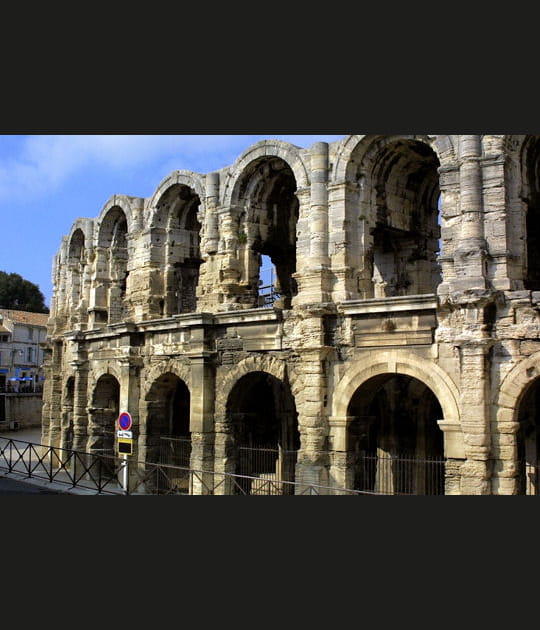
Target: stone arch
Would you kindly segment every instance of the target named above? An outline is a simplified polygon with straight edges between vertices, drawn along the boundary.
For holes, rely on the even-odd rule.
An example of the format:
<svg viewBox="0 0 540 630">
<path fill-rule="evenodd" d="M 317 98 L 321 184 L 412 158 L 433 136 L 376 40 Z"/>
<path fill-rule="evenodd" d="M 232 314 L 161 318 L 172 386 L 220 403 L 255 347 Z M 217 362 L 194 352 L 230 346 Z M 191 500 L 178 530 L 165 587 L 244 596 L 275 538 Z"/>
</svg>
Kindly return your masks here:
<svg viewBox="0 0 540 630">
<path fill-rule="evenodd" d="M 225 180 L 222 205 L 227 206 L 238 204 L 239 188 L 239 181 L 250 164 L 262 158 L 272 157 L 282 159 L 293 172 L 298 189 L 308 187 L 310 180 L 308 167 L 304 162 L 301 155 L 301 148 L 284 141 L 274 140 L 262 140 L 245 150 L 228 170 Z"/>
<path fill-rule="evenodd" d="M 219 436 L 218 445 L 227 444 L 224 450 L 227 470 L 238 475 L 233 485 L 233 493 L 252 494 L 294 494 L 295 468 L 300 442 L 296 401 L 288 379 L 285 364 L 274 359 L 248 357 L 234 373 L 224 379 L 223 387 L 218 387 L 220 394 L 218 424 L 223 433 Z"/>
<path fill-rule="evenodd" d="M 493 401 L 497 429 L 502 432 L 506 432 L 513 427 L 515 429 L 519 405 L 528 388 L 540 375 L 540 351 L 539 351 L 520 361 L 506 374 L 495 394 Z"/>
<path fill-rule="evenodd" d="M 227 401 L 233 388 L 240 378 L 252 372 L 265 372 L 273 376 L 277 379 L 283 381 L 288 377 L 287 363 L 274 357 L 266 356 L 251 356 L 242 360 L 231 369 L 227 370 L 222 379 L 219 379 L 216 388 L 216 414 L 221 417 L 225 417 Z M 291 390 L 293 388 L 291 383 Z"/>
<path fill-rule="evenodd" d="M 93 374 L 89 390 L 90 403 L 88 408 L 89 418 L 88 428 L 87 451 L 90 453 L 104 456 L 103 466 L 109 470 L 114 469 L 114 463 L 116 436 L 116 423 L 120 410 L 121 382 L 115 370 L 108 370 L 97 374 Z"/>
<path fill-rule="evenodd" d="M 204 215 L 205 193 L 205 176 L 190 171 L 182 170 L 177 170 L 168 175 L 161 181 L 148 201 L 145 211 L 145 228 L 148 229 L 154 225 L 157 208 L 160 200 L 172 186 L 182 185 L 186 186 L 194 191 L 198 196 L 200 200 L 199 214 L 201 220 Z"/>
<path fill-rule="evenodd" d="M 368 362 L 354 362 L 334 389 L 330 427 L 331 441 L 337 445 L 336 461 L 343 461 L 342 472 L 334 465 L 332 476 L 342 476 L 343 486 L 363 492 L 410 494 L 444 494 L 448 480 L 445 459 L 465 459 L 463 435 L 459 421 L 457 388 L 447 374 L 435 364 L 420 358 L 407 351 L 379 351 L 373 353 Z"/>
<path fill-rule="evenodd" d="M 93 269 L 95 278 L 91 298 L 92 306 L 90 310 L 94 323 L 103 324 L 111 324 L 124 320 L 128 313 L 129 307 L 127 297 L 129 295 L 128 278 L 130 271 L 130 234 L 133 221 L 131 207 L 128 198 L 121 196 L 114 196 L 104 207 L 96 224 Z"/>
<path fill-rule="evenodd" d="M 224 205 L 228 207 L 227 228 L 220 235 L 224 246 L 238 262 L 238 267 L 235 271 L 242 293 L 235 300 L 251 308 L 265 305 L 266 301 L 260 290 L 263 281 L 261 267 L 273 267 L 274 273 L 271 305 L 289 309 L 298 290 L 295 274 L 297 266 L 298 223 L 300 216 L 300 204 L 298 190 L 308 183 L 307 169 L 301 159 L 299 148 L 281 141 L 263 141 L 248 149 L 230 169 L 225 180 Z"/>
<path fill-rule="evenodd" d="M 125 195 L 113 195 L 104 205 L 94 223 L 94 246 L 106 246 L 109 244 L 101 242 L 103 223 L 110 211 L 116 208 L 120 209 L 124 215 L 126 220 L 126 232 L 128 235 L 132 233 L 136 224 L 135 210 L 132 198 Z"/>
<path fill-rule="evenodd" d="M 163 361 L 155 362 L 146 369 L 141 372 L 141 400 L 145 400 L 153 383 L 159 379 L 163 374 L 170 373 L 176 376 L 186 383 L 187 387 L 192 390 L 191 375 L 191 369 L 189 364 L 180 362 L 172 358 Z"/>
<path fill-rule="evenodd" d="M 407 351 L 397 350 L 393 352 L 383 351 L 376 351 L 370 354 L 370 361 L 356 361 L 349 366 L 346 374 L 335 387 L 332 399 L 332 415 L 338 417 L 346 417 L 349 402 L 357 389 L 364 383 L 373 377 L 388 373 L 402 374 L 406 376 L 410 376 L 420 381 L 430 388 L 440 403 L 446 425 L 460 426 L 460 418 L 458 402 L 460 392 L 450 376 L 435 363 L 420 359 L 415 355 Z"/>
<path fill-rule="evenodd" d="M 357 280 L 350 283 L 350 292 L 357 292 L 359 298 L 381 298 L 406 295 L 435 294 L 442 278 L 439 261 L 441 232 L 440 223 L 440 160 L 433 146 L 433 137 L 422 135 L 409 135 L 373 136 L 350 136 L 341 146 L 338 153 L 335 177 L 337 182 L 345 183 L 348 193 L 344 209 L 347 232 L 346 241 L 351 244 L 345 256 L 350 277 Z M 448 146 L 443 146 L 444 151 L 449 152 Z"/>
<path fill-rule="evenodd" d="M 447 166 L 456 161 L 456 151 L 451 136 L 445 135 L 391 135 L 387 136 L 375 135 L 352 135 L 342 139 L 337 146 L 332 182 L 353 181 L 352 173 L 363 156 L 373 148 L 374 144 L 381 142 L 387 143 L 401 139 L 406 140 L 414 140 L 426 143 L 431 147 L 437 156 L 442 166 Z"/>
<path fill-rule="evenodd" d="M 537 399 L 540 388 L 540 350 L 520 361 L 506 374 L 492 400 L 494 422 L 492 430 L 492 456 L 495 461 L 493 485 L 493 490 L 508 494 L 540 494 L 540 487 L 538 477 L 538 461 L 540 453 L 538 450 L 533 454 L 532 469 L 536 469 L 532 476 L 536 477 L 531 487 L 525 488 L 525 476 L 526 454 L 521 451 L 523 437 L 521 433 L 524 428 L 523 424 L 524 404 L 527 404 L 536 415 L 536 420 L 530 428 L 536 430 L 536 440 L 540 442 L 539 404 L 537 400 L 534 405 L 529 405 L 532 393 Z"/>
<path fill-rule="evenodd" d="M 183 171 L 177 171 L 162 181 L 154 194 L 148 208 L 146 228 L 150 244 L 149 254 L 151 267 L 158 270 L 162 295 L 157 307 L 161 316 L 169 317 L 176 314 L 194 312 L 197 307 L 197 293 L 200 269 L 203 262 L 201 248 L 204 218 L 204 213 L 202 209 L 204 188 L 202 180 L 194 174 Z"/>
</svg>

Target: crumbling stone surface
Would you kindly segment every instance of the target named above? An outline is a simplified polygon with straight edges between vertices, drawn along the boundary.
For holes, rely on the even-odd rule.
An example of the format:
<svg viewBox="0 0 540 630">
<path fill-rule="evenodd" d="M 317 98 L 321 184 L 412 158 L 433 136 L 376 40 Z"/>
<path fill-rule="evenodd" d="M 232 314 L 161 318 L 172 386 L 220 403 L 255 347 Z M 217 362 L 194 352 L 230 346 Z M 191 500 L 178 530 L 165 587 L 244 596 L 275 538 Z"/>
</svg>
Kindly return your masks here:
<svg viewBox="0 0 540 630">
<path fill-rule="evenodd" d="M 246 472 L 291 482 L 283 492 L 294 493 L 316 483 L 368 491 L 463 494 L 536 493 L 540 377 L 540 137 L 523 135 L 350 135 L 334 143 L 302 148 L 271 139 L 250 146 L 233 164 L 214 173 L 172 172 L 147 199 L 114 194 L 96 218 L 78 218 L 63 239 L 53 263 L 54 291 L 49 319 L 42 438 L 51 445 L 114 451 L 115 418 L 122 409 L 130 412 L 134 421 L 136 459 L 157 457 L 160 438 L 189 442 L 190 465 L 209 474 L 245 473 L 242 449 L 271 445 L 274 459 Z M 384 480 L 381 461 L 407 453 L 417 461 L 409 486 L 397 463 Z M 442 481 L 434 481 L 427 472 L 435 458 L 445 458 Z M 369 456 L 379 460 L 378 470 L 365 472 Z M 207 485 L 197 482 L 195 491 L 204 492 Z M 265 276 L 264 266 L 272 267 L 272 277 Z"/>
</svg>

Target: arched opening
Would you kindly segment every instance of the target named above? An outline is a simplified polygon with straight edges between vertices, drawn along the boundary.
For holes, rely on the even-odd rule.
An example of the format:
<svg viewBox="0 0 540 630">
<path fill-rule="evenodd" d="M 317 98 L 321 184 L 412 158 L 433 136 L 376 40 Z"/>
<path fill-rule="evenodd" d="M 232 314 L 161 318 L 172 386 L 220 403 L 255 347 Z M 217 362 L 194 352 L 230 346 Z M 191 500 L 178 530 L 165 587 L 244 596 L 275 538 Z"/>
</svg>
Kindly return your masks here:
<svg viewBox="0 0 540 630">
<path fill-rule="evenodd" d="M 246 300 L 253 306 L 266 305 L 261 290 L 261 268 L 271 266 L 275 271 L 275 275 L 272 279 L 272 302 L 276 307 L 290 309 L 292 299 L 297 293 L 297 285 L 293 275 L 296 270 L 296 228 L 299 215 L 299 203 L 296 194 L 297 185 L 293 172 L 284 160 L 275 157 L 256 160 L 245 171 L 240 181 L 239 196 L 239 203 L 243 210 L 239 224 L 239 251 L 243 264 L 243 281 L 247 288 Z"/>
<path fill-rule="evenodd" d="M 404 494 L 437 495 L 444 494 L 444 436 L 436 421 L 443 419 L 441 406 L 432 391 L 418 379 L 406 375 L 382 374 L 370 379 L 356 390 L 350 401 L 347 414 L 351 419 L 347 433 L 347 465 L 349 482 L 355 490 L 385 494 Z"/>
<path fill-rule="evenodd" d="M 295 403 L 289 386 L 275 377 L 265 372 L 253 372 L 242 377 L 236 384 L 230 394 L 227 405 L 227 415 L 233 440 L 232 456 L 234 473 L 241 476 L 236 479 L 236 492 L 244 494 L 294 494 L 294 485 L 280 482 L 294 482 L 297 453 L 300 446 L 300 440 Z"/>
<path fill-rule="evenodd" d="M 526 232 L 525 245 L 526 249 L 525 260 L 524 285 L 525 289 L 536 291 L 540 290 L 540 257 L 538 253 L 540 249 L 540 137 L 535 136 L 528 139 L 526 146 L 525 161 L 523 165 L 524 179 L 524 188 L 522 197 L 526 207 L 525 228 Z"/>
<path fill-rule="evenodd" d="M 166 493 L 172 491 L 188 491 L 191 450 L 190 413 L 190 392 L 185 382 L 173 373 L 167 373 L 160 376 L 152 385 L 146 397 L 147 412 L 146 431 L 146 462 L 175 467 L 169 471 L 165 468 L 157 470 L 150 482 L 154 490 L 159 493 Z"/>
<path fill-rule="evenodd" d="M 157 250 L 162 250 L 163 254 L 161 259 L 156 253 L 152 254 L 163 266 L 165 299 L 160 307 L 164 316 L 196 311 L 196 293 L 202 261 L 200 247 L 200 237 L 201 225 L 198 218 L 199 207 L 201 203 L 199 196 L 187 185 L 177 184 L 170 187 L 161 197 L 156 207 L 156 213 L 152 230 L 152 246 Z"/>
<path fill-rule="evenodd" d="M 112 374 L 104 374 L 98 380 L 95 386 L 89 411 L 90 418 L 88 430 L 87 452 L 101 456 L 101 468 L 103 474 L 113 475 L 116 464 L 116 440 L 117 422 L 119 414 L 120 394 L 120 386 L 118 381 Z"/>
<path fill-rule="evenodd" d="M 517 435 L 518 482 L 517 493 L 523 495 L 540 495 L 539 480 L 540 428 L 540 379 L 536 379 L 527 389 L 519 405 L 518 412 L 519 429 Z"/>
<path fill-rule="evenodd" d="M 128 273 L 127 219 L 123 211 L 119 206 L 112 207 L 104 218 L 100 228 L 98 243 L 98 250 L 95 265 L 95 305 L 93 309 L 96 323 L 115 323 L 123 321 L 127 314 L 127 306 L 125 302 Z"/>
<path fill-rule="evenodd" d="M 402 138 L 380 141 L 360 161 L 355 177 L 360 186 L 361 222 L 363 226 L 364 257 L 360 264 L 362 270 L 359 279 L 359 287 L 364 287 L 363 296 L 378 298 L 436 293 L 441 280 L 441 270 L 439 261 L 441 232 L 440 215 L 439 158 L 427 143 L 413 139 Z"/>
<path fill-rule="evenodd" d="M 82 323 L 82 319 L 85 309 L 81 303 L 84 297 L 83 292 L 84 270 L 84 257 L 85 239 L 84 234 L 79 227 L 74 232 L 71 238 L 68 253 L 68 266 L 70 277 L 70 294 L 67 301 L 68 310 L 73 324 L 78 323 Z"/>
</svg>

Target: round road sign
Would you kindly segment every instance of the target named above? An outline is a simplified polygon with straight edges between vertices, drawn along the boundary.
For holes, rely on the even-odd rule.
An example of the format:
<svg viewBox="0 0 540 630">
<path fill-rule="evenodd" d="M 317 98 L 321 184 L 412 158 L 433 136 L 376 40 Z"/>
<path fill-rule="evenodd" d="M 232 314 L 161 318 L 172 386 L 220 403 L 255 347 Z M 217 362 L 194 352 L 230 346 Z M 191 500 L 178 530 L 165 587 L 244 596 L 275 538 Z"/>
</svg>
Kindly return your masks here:
<svg viewBox="0 0 540 630">
<path fill-rule="evenodd" d="M 132 425 L 132 419 L 129 413 L 127 412 L 123 412 L 119 415 L 118 420 L 119 427 L 123 430 L 127 430 L 126 431 L 130 429 Z"/>
</svg>

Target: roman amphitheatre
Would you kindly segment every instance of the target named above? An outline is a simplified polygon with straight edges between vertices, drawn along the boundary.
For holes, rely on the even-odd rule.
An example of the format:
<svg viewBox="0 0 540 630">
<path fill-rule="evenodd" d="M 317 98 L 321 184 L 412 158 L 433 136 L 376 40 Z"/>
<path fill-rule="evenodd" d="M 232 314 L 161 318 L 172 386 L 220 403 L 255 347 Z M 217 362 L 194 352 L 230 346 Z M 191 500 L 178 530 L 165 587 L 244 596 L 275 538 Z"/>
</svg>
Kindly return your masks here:
<svg viewBox="0 0 540 630">
<path fill-rule="evenodd" d="M 257 494 L 269 479 L 281 494 L 299 494 L 305 486 L 319 487 L 322 494 L 338 494 L 344 489 L 377 494 L 499 495 L 537 494 L 540 377 L 540 136 L 514 135 L 350 135 L 338 141 L 302 148 L 274 139 L 253 144 L 229 166 L 216 172 L 172 171 L 147 199 L 114 194 L 92 218 L 78 218 L 61 238 L 53 267 L 54 290 L 49 318 L 43 416 L 43 444 L 90 453 L 115 453 L 116 419 L 123 410 L 133 418 L 133 470 L 182 445 L 183 467 L 206 473 L 191 484 L 192 494 Z"/>
</svg>

